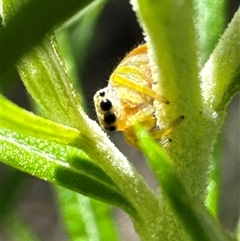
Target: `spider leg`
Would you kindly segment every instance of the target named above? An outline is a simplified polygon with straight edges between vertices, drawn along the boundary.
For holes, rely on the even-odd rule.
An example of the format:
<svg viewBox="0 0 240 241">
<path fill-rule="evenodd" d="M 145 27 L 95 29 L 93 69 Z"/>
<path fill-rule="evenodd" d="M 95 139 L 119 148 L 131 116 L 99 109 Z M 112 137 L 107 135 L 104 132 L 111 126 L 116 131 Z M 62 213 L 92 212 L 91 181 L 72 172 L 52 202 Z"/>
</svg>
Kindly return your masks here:
<svg viewBox="0 0 240 241">
<path fill-rule="evenodd" d="M 126 77 L 119 73 L 113 73 L 112 75 L 109 83 L 113 84 L 111 85 L 116 85 L 116 84 L 127 87 L 128 88 L 139 92 L 147 95 L 154 99 L 155 99 L 166 104 L 169 104 L 169 101 L 159 95 L 154 91 L 150 88 L 146 86 L 142 86 L 137 83 L 136 83 L 130 79 L 126 78 Z"/>
<path fill-rule="evenodd" d="M 150 109 L 147 108 L 140 112 L 137 112 L 132 118 L 131 123 L 132 121 L 132 125 L 124 130 L 124 136 L 127 142 L 131 145 L 137 148 L 138 148 L 137 137 L 133 128 L 133 125 L 137 122 L 141 124 L 148 130 L 150 130 L 156 124 L 156 120 L 151 109 Z"/>
<path fill-rule="evenodd" d="M 162 129 L 156 130 L 151 130 L 147 129 L 154 139 L 159 140 L 163 137 L 167 136 L 168 135 L 174 130 L 176 126 L 180 124 L 180 123 L 184 118 L 184 116 L 180 116 L 175 120 L 167 127 Z M 131 145 L 139 149 L 139 147 L 137 137 L 135 133 L 133 128 L 131 126 L 124 131 L 124 136 L 127 142 Z M 144 123 L 145 128 L 146 127 L 146 123 Z M 149 124 L 148 126 L 152 126 L 152 123 L 151 125 Z"/>
<path fill-rule="evenodd" d="M 180 124 L 180 123 L 184 118 L 184 116 L 180 116 L 175 120 L 167 127 L 162 129 L 156 130 L 150 130 L 149 132 L 153 137 L 155 139 L 161 139 L 161 138 L 166 136 L 170 134 L 175 128 L 176 126 Z"/>
</svg>

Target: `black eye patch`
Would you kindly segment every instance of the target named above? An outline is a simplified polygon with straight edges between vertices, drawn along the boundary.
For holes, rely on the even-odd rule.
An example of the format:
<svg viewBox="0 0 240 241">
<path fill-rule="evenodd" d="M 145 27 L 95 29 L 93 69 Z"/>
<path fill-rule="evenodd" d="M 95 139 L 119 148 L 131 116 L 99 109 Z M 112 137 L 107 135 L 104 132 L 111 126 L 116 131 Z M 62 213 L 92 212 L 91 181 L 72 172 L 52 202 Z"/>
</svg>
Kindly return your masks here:
<svg viewBox="0 0 240 241">
<path fill-rule="evenodd" d="M 103 111 L 108 111 L 112 108 L 112 104 L 110 100 L 106 99 L 105 99 L 101 101 L 100 106 Z"/>
<path fill-rule="evenodd" d="M 108 112 L 104 114 L 104 122 L 108 124 L 111 124 L 115 122 L 116 121 L 116 117 L 114 113 L 110 112 Z"/>
<path fill-rule="evenodd" d="M 106 96 L 105 95 L 105 91 L 100 91 L 99 95 L 102 97 Z"/>
<path fill-rule="evenodd" d="M 116 127 L 114 126 L 108 126 L 110 127 L 105 127 L 105 130 L 110 131 L 115 131 L 116 129 Z"/>
</svg>

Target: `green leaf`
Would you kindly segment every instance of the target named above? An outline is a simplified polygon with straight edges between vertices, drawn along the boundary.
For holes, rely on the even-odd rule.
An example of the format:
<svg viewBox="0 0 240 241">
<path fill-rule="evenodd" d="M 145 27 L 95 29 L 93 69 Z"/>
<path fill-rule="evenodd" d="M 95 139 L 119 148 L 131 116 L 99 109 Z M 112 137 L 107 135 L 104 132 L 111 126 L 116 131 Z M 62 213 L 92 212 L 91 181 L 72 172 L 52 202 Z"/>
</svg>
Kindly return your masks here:
<svg viewBox="0 0 240 241">
<path fill-rule="evenodd" d="M 81 137 L 81 133 L 76 129 L 61 125 L 38 116 L 19 107 L 12 103 L 2 96 L 0 100 L 2 105 L 1 120 L 2 120 L 1 127 L 7 128 L 18 132 L 22 134 L 28 135 L 39 138 L 45 140 L 75 147 L 79 146 L 79 143 L 84 142 L 84 137 Z M 106 180 L 107 182 L 111 181 L 101 169 L 92 162 L 80 162 L 77 158 L 73 158 L 69 160 L 70 165 L 77 170 L 81 170 L 93 176 L 98 176 L 101 181 Z M 82 152 L 82 158 L 85 154 L 85 160 L 89 160 L 87 155 Z M 31 123 L 31 125 L 28 124 Z"/>
<path fill-rule="evenodd" d="M 100 240 L 104 241 L 109 239 L 109 237 L 111 237 L 111 241 L 119 241 L 119 238 L 118 233 L 116 229 L 116 224 L 113 222 L 115 221 L 114 214 L 114 210 L 113 208 L 99 202 L 99 201 L 91 199 L 91 205 L 94 211 L 95 211 L 96 219 L 97 221 L 98 219 L 98 228 L 100 236 Z"/>
<path fill-rule="evenodd" d="M 0 187 L 0 194 L 1 192 L 0 199 L 0 222 L 1 224 L 4 220 L 8 220 L 9 213 L 12 212 L 14 208 L 18 201 L 18 197 L 20 196 L 21 192 L 18 191 L 23 189 L 22 185 L 25 179 L 26 175 L 23 173 L 19 171 L 12 168 L 5 168 L 5 170 L 3 174 L 2 167 L 1 165 L 1 182 L 3 183 Z"/>
<path fill-rule="evenodd" d="M 232 98 L 236 93 L 240 91 L 240 60 L 239 56 L 240 50 L 240 9 L 238 9 L 233 18 L 231 22 L 228 26 L 210 57 L 203 68 L 201 72 L 201 84 L 203 99 L 205 105 L 217 111 L 224 111 Z"/>
<path fill-rule="evenodd" d="M 96 28 L 97 22 L 102 11 L 108 0 L 95 0 L 95 1 L 68 21 L 56 31 L 57 36 L 57 40 L 59 40 L 59 36 L 63 32 L 68 35 L 69 43 L 70 41 L 70 46 L 66 46 L 61 43 L 61 50 L 67 48 L 71 48 L 72 57 L 78 62 L 78 68 L 80 68 L 80 75 L 83 70 L 82 68 L 85 66 L 85 61 L 88 54 L 88 50 L 91 46 L 92 41 L 94 41 L 94 35 Z"/>
<path fill-rule="evenodd" d="M 85 115 L 75 92 L 72 86 L 72 84 L 66 72 L 66 69 L 63 63 L 54 35 L 46 37 L 46 38 L 39 47 L 35 48 L 21 59 L 18 64 L 18 71 L 28 91 L 46 116 L 50 119 L 59 123 L 67 125 L 76 128 L 80 126 L 83 118 Z"/>
<path fill-rule="evenodd" d="M 4 96 L 0 95 L 1 108 L 1 126 L 18 132 L 23 134 L 28 135 L 58 143 L 67 145 L 76 146 L 80 143 L 84 141 L 84 138 L 78 130 L 73 128 L 68 127 L 46 119 L 36 115 L 21 108 L 7 100 Z"/>
<path fill-rule="evenodd" d="M 195 24 L 198 35 L 198 49 L 199 65 L 202 66 L 206 62 L 217 43 L 226 25 L 226 17 L 227 13 L 226 10 L 227 0 L 195 0 Z M 210 165 L 209 172 L 208 188 L 207 189 L 206 205 L 209 211 L 217 221 L 218 216 L 220 184 L 221 178 L 220 178 L 221 152 L 221 141 L 219 137 L 215 146 Z"/>
<path fill-rule="evenodd" d="M 150 65 L 153 77 L 158 86 L 152 86 L 156 91 L 170 102 L 168 105 L 154 101 L 154 106 L 156 110 L 155 114 L 157 121 L 156 127 L 160 129 L 171 127 L 172 131 L 169 135 L 159 140 L 159 144 L 162 145 L 171 158 L 176 172 L 180 178 L 182 183 L 189 194 L 198 200 L 204 201 L 204 197 L 206 193 L 207 172 L 209 165 L 210 156 L 220 127 L 220 122 L 218 118 L 213 119 L 213 115 L 206 114 L 202 101 L 199 77 L 199 72 L 197 54 L 198 50 L 197 41 L 197 36 L 194 24 L 194 13 L 193 2 L 189 0 L 177 1 L 149 1 L 148 5 L 145 0 L 132 0 L 133 6 L 146 34 L 146 39 L 149 46 L 149 52 Z M 190 240 L 188 234 L 182 229 L 179 221 L 173 211 L 164 192 L 161 201 L 161 215 L 159 223 L 159 236 L 166 240 L 180 240 L 185 241 Z M 175 126 L 176 121 L 182 116 L 186 117 Z"/>
<path fill-rule="evenodd" d="M 44 139 L 40 140 L 34 139 L 36 143 L 46 143 L 42 140 L 45 140 L 62 144 L 80 147 L 82 142 L 86 142 L 85 136 L 83 135 L 76 129 L 61 125 L 43 118 L 35 115 L 15 105 L 2 96 L 1 100 L 2 106 L 2 127 L 8 128 L 23 134 Z M 89 160 L 89 158 L 83 151 L 81 153 L 83 161 L 76 156 L 66 159 L 70 165 L 73 172 L 80 172 L 85 174 L 89 177 L 96 179 L 100 182 L 107 185 L 112 183 L 111 179 L 95 164 Z M 22 167 L 18 161 L 18 156 L 14 155 L 11 151 L 14 146 L 8 145 L 6 151 L 7 159 L 6 164 L 11 165 L 25 172 L 36 175 L 34 170 L 30 169 L 32 162 L 24 167 Z M 75 190 L 68 182 L 73 179 L 67 176 L 72 174 L 66 169 L 66 176 L 63 169 L 61 169 L 61 185 L 69 187 L 71 189 Z M 44 173 L 43 175 L 37 175 L 38 177 L 54 182 L 54 180 L 47 178 Z M 61 148 L 67 149 L 71 147 L 65 147 L 52 143 L 52 145 Z M 55 155 L 56 150 L 58 153 L 58 148 L 54 148 L 51 155 Z M 21 146 L 16 145 L 17 149 L 15 150 L 21 151 Z M 45 153 L 41 145 L 39 151 Z M 31 154 L 31 148 L 26 154 L 26 156 Z M 101 158 L 101 156 L 94 156 L 95 159 Z M 25 136 L 26 139 L 32 139 L 29 136 Z M 135 211 L 131 212 L 137 218 Z M 16 163 L 12 163 L 12 157 Z M 66 183 L 64 183 L 64 176 L 66 179 Z M 65 155 L 62 159 L 66 160 Z M 69 151 L 71 154 L 71 149 Z M 54 169 L 54 164 L 52 168 Z M 81 193 L 81 191 L 77 190 Z"/>
<path fill-rule="evenodd" d="M 48 35 L 41 43 L 40 45 L 24 56 L 18 64 L 18 69 L 22 79 L 30 94 L 43 111 L 44 115 L 57 122 L 79 130 L 85 142 L 80 142 L 78 147 L 87 154 L 89 158 L 103 170 L 111 179 L 117 187 L 120 193 L 124 195 L 123 205 L 123 209 L 129 213 L 140 230 L 149 238 L 155 233 L 155 228 L 158 224 L 159 210 L 158 201 L 154 192 L 147 184 L 143 178 L 120 152 L 116 148 L 109 140 L 106 135 L 97 124 L 96 122 L 91 120 L 84 112 L 80 104 L 71 82 L 66 73 L 66 69 L 53 35 Z M 75 175 L 69 175 L 68 170 L 64 169 L 59 173 L 58 177 L 64 185 L 71 188 L 72 179 Z M 110 194 L 104 196 L 108 199 Z M 104 189 L 98 188 L 99 192 Z M 100 195 L 105 195 L 101 191 Z M 12 154 L 9 151 L 8 155 Z M 51 166 L 46 169 L 51 169 Z M 147 225 L 150 223 L 154 225 Z"/>
<path fill-rule="evenodd" d="M 44 35 L 59 24 L 84 7 L 93 1 L 85 0 L 80 1 L 72 0 L 67 1 L 63 0 L 54 0 L 50 1 L 46 0 L 31 1 L 33 0 L 24 1 L 21 5 L 17 1 L 9 0 L 3 0 L 3 9 L 2 16 L 5 27 L 0 29 L 1 55 L 2 55 L 0 64 L 1 68 L 0 76 L 2 77 L 17 61 L 23 53 L 30 50 L 30 48 L 37 44 L 42 40 Z"/>
<path fill-rule="evenodd" d="M 156 218 L 156 214 L 158 211 L 158 206 L 156 196 L 146 183 L 140 174 L 138 174 L 132 165 L 128 161 L 115 147 L 109 140 L 106 135 L 97 124 L 96 122 L 91 120 L 84 112 L 76 96 L 77 96 L 67 75 L 66 70 L 61 58 L 54 36 L 48 36 L 39 47 L 34 49 L 22 58 L 18 65 L 18 68 L 22 79 L 28 91 L 47 117 L 57 122 L 79 130 L 84 141 L 79 142 L 78 147 L 86 153 L 92 161 L 96 163 L 113 181 L 118 187 L 137 212 L 131 212 L 135 220 L 148 223 L 150 220 L 157 225 Z M 154 228 L 146 226 L 145 227 L 153 232 Z M 150 211 L 151 207 L 155 207 L 155 211 Z M 141 198 L 139 198 L 139 193 L 142 193 Z"/>
<path fill-rule="evenodd" d="M 235 77 L 233 77 L 233 78 L 227 87 L 227 88 L 224 93 L 221 101 L 219 105 L 220 106 L 220 110 L 223 109 L 225 109 L 234 97 L 234 96 L 240 92 L 240 69 Z"/>
<path fill-rule="evenodd" d="M 199 53 L 198 51 L 199 63 L 201 67 L 202 67 L 209 57 L 211 53 L 216 45 L 226 25 L 227 9 L 227 0 L 194 0 L 195 16 L 195 26 L 198 33 L 198 45 Z"/>
<path fill-rule="evenodd" d="M 74 88 L 76 91 L 81 104 L 86 110 L 85 96 L 82 87 L 79 83 L 81 79 L 78 72 L 78 61 L 75 57 L 73 52 L 74 52 L 72 47 L 70 31 L 67 29 L 61 29 L 60 31 L 56 31 L 56 36 L 60 51 L 61 51 L 62 57 L 63 58 L 66 65 L 67 73 L 72 81 L 73 83 Z"/>
<path fill-rule="evenodd" d="M 116 231 L 113 222 L 113 220 L 110 214 L 110 210 L 108 206 L 102 203 L 87 198 L 83 196 L 61 187 L 56 188 L 57 193 L 60 207 L 60 211 L 63 218 L 66 229 L 69 236 L 69 240 L 101 241 L 100 240 L 104 241 L 111 237 L 111 241 L 117 240 Z"/>
<path fill-rule="evenodd" d="M 9 232 L 10 236 L 14 240 L 34 241 L 40 241 L 40 240 L 37 236 L 15 213 L 11 213 L 11 211 L 7 217 L 8 218 L 5 218 L 3 223 L 0 224 L 4 226 L 2 227 L 7 230 Z"/>
<path fill-rule="evenodd" d="M 104 173 L 95 164 L 89 165 L 91 162 L 85 153 L 81 151 L 71 147 L 64 146 L 46 141 L 41 140 L 33 137 L 27 136 L 2 128 L 1 133 L 0 146 L 1 144 L 2 150 L 0 157 L 1 161 L 6 164 L 23 171 L 50 182 L 67 187 L 68 188 L 86 195 L 114 205 L 119 205 L 126 211 L 131 213 L 135 212 L 112 181 L 106 175 L 103 179 Z M 75 161 L 82 162 L 82 167 L 86 163 L 86 168 L 76 170 L 68 164 Z M 91 171 L 91 167 L 94 169 Z"/>
<path fill-rule="evenodd" d="M 219 207 L 220 196 L 221 176 L 221 170 L 220 172 L 222 161 L 222 136 L 220 135 L 214 149 L 212 157 L 211 164 L 209 170 L 209 179 L 208 184 L 206 201 L 205 202 L 207 207 L 209 211 L 216 220 L 218 219 Z"/>
<path fill-rule="evenodd" d="M 194 241 L 223 241 L 232 240 L 224 234 L 219 226 L 215 223 L 213 219 L 209 214 L 202 203 L 198 200 L 191 197 L 187 192 L 181 182 L 173 166 L 172 161 L 166 154 L 163 150 L 144 129 L 139 126 L 137 128 L 137 135 L 139 139 L 139 144 L 143 152 L 147 158 L 152 169 L 155 174 L 159 184 L 169 200 L 174 212 L 178 216 L 181 223 L 185 228 L 188 233 Z M 177 240 L 177 232 L 174 240 Z"/>
<path fill-rule="evenodd" d="M 239 219 L 236 232 L 237 240 L 240 241 L 240 221 Z"/>
<path fill-rule="evenodd" d="M 83 82 L 83 74 L 87 56 L 89 52 L 88 50 L 91 46 L 92 41 L 94 41 L 94 36 L 98 19 L 101 12 L 108 0 L 96 0 L 73 17 L 62 26 L 55 31 L 60 50 L 62 54 L 64 61 L 66 64 L 68 73 L 78 94 L 79 99 L 85 110 L 86 108 L 84 94 L 82 88 L 79 84 Z"/>
</svg>

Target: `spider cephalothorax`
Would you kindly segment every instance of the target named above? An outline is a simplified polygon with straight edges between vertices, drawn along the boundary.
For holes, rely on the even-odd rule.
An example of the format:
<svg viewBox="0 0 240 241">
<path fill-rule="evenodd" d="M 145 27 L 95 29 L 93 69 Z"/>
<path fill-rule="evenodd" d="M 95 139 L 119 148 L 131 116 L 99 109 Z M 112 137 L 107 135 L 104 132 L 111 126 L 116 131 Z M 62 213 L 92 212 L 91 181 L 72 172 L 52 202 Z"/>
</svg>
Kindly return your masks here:
<svg viewBox="0 0 240 241">
<path fill-rule="evenodd" d="M 137 146 L 136 141 L 136 137 L 132 128 L 136 121 L 140 122 L 147 130 L 151 132 L 154 137 L 158 139 L 172 131 L 172 128 L 167 127 L 166 130 L 159 130 L 156 126 L 155 109 L 153 103 L 154 99 L 167 104 L 170 103 L 164 98 L 160 96 L 152 89 L 153 81 L 149 64 L 149 60 L 147 52 L 147 45 L 144 44 L 139 46 L 129 53 L 119 64 L 110 77 L 108 84 L 108 86 L 96 92 L 94 96 L 94 101 L 95 107 L 100 124 L 105 131 L 123 131 L 126 139 L 131 145 Z"/>
</svg>

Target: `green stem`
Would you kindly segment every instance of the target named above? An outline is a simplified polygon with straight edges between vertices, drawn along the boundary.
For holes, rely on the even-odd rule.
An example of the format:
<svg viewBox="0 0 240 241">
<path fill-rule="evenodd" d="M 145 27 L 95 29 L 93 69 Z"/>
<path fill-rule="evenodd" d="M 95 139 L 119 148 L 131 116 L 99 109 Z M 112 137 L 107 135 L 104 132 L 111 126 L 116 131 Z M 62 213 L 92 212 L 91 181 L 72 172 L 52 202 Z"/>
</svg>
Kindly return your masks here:
<svg viewBox="0 0 240 241">
<path fill-rule="evenodd" d="M 146 183 L 143 178 L 120 152 L 116 148 L 110 141 L 95 121 L 90 120 L 84 112 L 81 106 L 67 74 L 66 70 L 54 37 L 49 35 L 39 46 L 34 48 L 31 52 L 27 53 L 19 62 L 17 67 L 21 77 L 28 91 L 43 111 L 44 115 L 57 122 L 79 130 L 84 141 L 80 142 L 78 147 L 82 149 L 89 157 L 93 161 L 102 168 L 124 194 L 126 198 L 133 206 L 137 213 L 133 218 L 136 224 L 141 228 L 148 238 L 154 233 L 158 224 L 157 220 L 160 215 L 156 215 L 159 211 L 158 200 L 156 196 Z"/>
<path fill-rule="evenodd" d="M 146 38 L 149 44 L 149 50 L 151 59 L 153 78 L 158 84 L 156 88 L 160 94 L 170 101 L 169 105 L 165 105 L 161 103 L 155 102 L 156 114 L 159 128 L 167 126 L 179 116 L 184 115 L 185 119 L 176 127 L 170 135 L 172 142 L 161 142 L 165 150 L 169 155 L 173 163 L 176 172 L 183 185 L 190 197 L 204 203 L 206 192 L 207 180 L 210 157 L 220 129 L 223 123 L 225 115 L 221 113 L 216 113 L 214 107 L 209 103 L 209 96 L 214 102 L 220 99 L 227 88 L 221 87 L 216 91 L 213 89 L 220 83 L 213 83 L 212 79 L 207 79 L 206 83 L 199 80 L 196 39 L 196 32 L 193 21 L 193 9 L 192 2 L 188 0 L 182 1 L 181 3 L 174 1 L 152 1 L 148 4 L 142 0 L 132 0 L 134 7 L 146 34 Z M 228 67 L 226 81 L 229 81 L 230 72 L 233 71 L 233 76 L 236 76 L 236 70 L 239 69 L 239 25 L 239 21 L 235 18 L 223 38 L 227 36 L 232 41 L 223 41 L 226 50 L 222 49 L 221 60 L 218 65 L 221 69 L 218 73 L 216 68 L 216 74 L 220 79 L 219 72 L 223 75 L 230 55 L 230 66 Z M 164 240 L 190 240 L 188 234 L 181 228 L 181 224 L 176 215 L 172 210 L 169 198 L 163 194 L 161 205 L 161 216 L 159 237 L 163 237 Z M 209 68 L 206 68 L 206 76 L 214 77 L 214 73 L 208 72 Z M 200 76 L 205 81 L 206 77 Z M 230 42 L 235 40 L 235 44 Z M 212 58 L 215 58 L 215 52 Z M 159 170 L 152 170 L 156 172 Z"/>
</svg>

